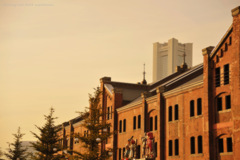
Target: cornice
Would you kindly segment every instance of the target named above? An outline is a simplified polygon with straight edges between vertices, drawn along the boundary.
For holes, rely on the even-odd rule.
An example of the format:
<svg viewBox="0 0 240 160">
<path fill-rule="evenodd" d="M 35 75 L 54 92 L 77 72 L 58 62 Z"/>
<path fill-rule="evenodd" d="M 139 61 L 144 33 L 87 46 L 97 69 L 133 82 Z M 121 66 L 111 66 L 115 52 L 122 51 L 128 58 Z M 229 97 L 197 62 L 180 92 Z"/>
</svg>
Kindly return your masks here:
<svg viewBox="0 0 240 160">
<path fill-rule="evenodd" d="M 179 92 L 183 92 L 188 90 L 189 89 L 193 89 L 195 87 L 199 87 L 197 86 L 202 87 L 203 85 L 203 80 L 199 80 L 201 81 L 198 81 L 194 83 L 192 83 L 188 85 L 177 88 L 164 93 L 163 92 L 163 96 L 167 97 L 165 98 L 172 96 L 174 94 L 178 93 Z"/>
</svg>

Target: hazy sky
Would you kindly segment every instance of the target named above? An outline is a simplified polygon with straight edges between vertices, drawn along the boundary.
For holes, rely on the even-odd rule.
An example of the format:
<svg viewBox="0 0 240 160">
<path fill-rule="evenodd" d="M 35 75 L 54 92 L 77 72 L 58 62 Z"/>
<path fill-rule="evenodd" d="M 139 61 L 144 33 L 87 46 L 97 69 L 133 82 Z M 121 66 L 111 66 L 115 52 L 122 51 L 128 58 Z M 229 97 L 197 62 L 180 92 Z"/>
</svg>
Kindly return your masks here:
<svg viewBox="0 0 240 160">
<path fill-rule="evenodd" d="M 123 0 L 119 1 L 115 0 L 0 0 L 0 129 L 0 147 L 3 149 L 7 147 L 7 141 L 12 141 L 12 133 L 16 133 L 18 125 L 22 128 L 22 132 L 26 133 L 23 140 L 35 140 L 29 131 L 36 131 L 35 124 L 41 126 L 44 122 L 43 114 L 48 114 L 51 106 L 55 108 L 55 116 L 59 117 L 55 124 L 61 123 L 77 116 L 76 111 L 81 111 L 88 103 L 88 93 L 93 93 L 93 88 L 99 85 L 99 79 L 104 76 L 111 76 L 112 80 L 137 83 L 142 80 L 143 63 L 146 63 L 147 81 L 152 82 L 152 42 L 166 42 L 171 38 L 175 37 L 182 43 L 193 42 L 193 65 L 201 63 L 202 59 L 201 49 L 211 45 L 216 45 L 232 23 L 231 10 L 240 4 L 238 0 Z"/>
</svg>

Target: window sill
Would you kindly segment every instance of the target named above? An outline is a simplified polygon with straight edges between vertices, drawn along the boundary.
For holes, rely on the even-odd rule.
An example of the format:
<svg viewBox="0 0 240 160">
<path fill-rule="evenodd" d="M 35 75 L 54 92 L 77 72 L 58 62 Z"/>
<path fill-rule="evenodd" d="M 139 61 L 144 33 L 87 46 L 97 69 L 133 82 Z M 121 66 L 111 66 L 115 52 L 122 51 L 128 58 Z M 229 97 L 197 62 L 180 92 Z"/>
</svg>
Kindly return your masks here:
<svg viewBox="0 0 240 160">
<path fill-rule="evenodd" d="M 233 152 L 222 152 L 224 153 L 220 153 L 220 157 L 221 156 L 233 155 Z"/>
<path fill-rule="evenodd" d="M 231 112 L 231 107 L 230 109 L 226 109 L 224 110 L 218 111 L 219 115 L 221 113 Z"/>
<path fill-rule="evenodd" d="M 198 154 L 191 154 L 192 157 L 199 157 L 205 155 L 202 153 Z"/>
<path fill-rule="evenodd" d="M 173 159 L 180 158 L 180 156 L 168 156 L 169 159 Z"/>
<path fill-rule="evenodd" d="M 189 118 L 191 119 L 195 119 L 202 118 L 204 116 L 202 115 L 196 115 L 198 116 L 193 116 Z"/>
</svg>

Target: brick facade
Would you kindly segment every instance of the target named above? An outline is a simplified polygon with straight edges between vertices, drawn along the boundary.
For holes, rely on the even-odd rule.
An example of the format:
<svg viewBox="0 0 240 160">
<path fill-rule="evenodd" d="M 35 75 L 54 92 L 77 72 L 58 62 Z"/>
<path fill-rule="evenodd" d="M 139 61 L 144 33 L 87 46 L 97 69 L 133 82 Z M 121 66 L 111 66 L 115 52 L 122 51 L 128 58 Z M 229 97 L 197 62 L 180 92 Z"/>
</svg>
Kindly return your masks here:
<svg viewBox="0 0 240 160">
<path fill-rule="evenodd" d="M 101 104 L 106 116 L 104 119 L 112 124 L 111 131 L 117 132 L 108 140 L 108 144 L 101 145 L 103 150 L 106 146 L 115 148 L 112 160 L 118 160 L 123 157 L 123 151 L 130 136 L 137 140 L 138 150 L 141 153 L 136 154 L 141 157 L 142 150 L 141 149 L 142 145 L 141 138 L 145 132 L 152 132 L 155 138 L 156 156 L 156 160 L 164 160 L 168 159 L 175 160 L 186 160 L 190 159 L 199 160 L 207 159 L 216 160 L 235 160 L 240 159 L 240 152 L 238 152 L 240 145 L 240 104 L 238 101 L 240 97 L 240 6 L 232 10 L 233 23 L 223 37 L 219 42 L 216 47 L 208 47 L 202 50 L 203 58 L 203 64 L 198 65 L 189 69 L 185 64 L 178 68 L 177 72 L 157 82 L 150 84 L 134 84 L 111 81 L 111 77 L 103 77 L 100 81 L 100 87 L 102 91 Z M 83 134 L 84 130 L 80 125 L 68 123 L 62 132 L 63 137 L 69 134 L 69 132 L 79 132 Z M 80 152 L 81 148 L 75 143 L 72 148 Z M 112 112 L 110 116 L 106 113 Z"/>
</svg>

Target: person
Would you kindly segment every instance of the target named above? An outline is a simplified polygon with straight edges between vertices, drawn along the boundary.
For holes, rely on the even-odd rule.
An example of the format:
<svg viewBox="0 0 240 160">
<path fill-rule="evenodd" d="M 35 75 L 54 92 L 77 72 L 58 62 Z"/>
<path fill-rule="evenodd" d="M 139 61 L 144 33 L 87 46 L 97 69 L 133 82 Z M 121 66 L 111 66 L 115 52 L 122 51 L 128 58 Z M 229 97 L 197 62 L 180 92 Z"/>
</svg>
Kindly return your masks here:
<svg viewBox="0 0 240 160">
<path fill-rule="evenodd" d="M 153 133 L 149 132 L 147 134 L 148 139 L 147 137 L 147 148 L 146 146 L 147 150 L 147 157 L 150 158 L 154 158 L 155 157 L 154 148 L 154 140 Z"/>
<path fill-rule="evenodd" d="M 146 131 L 144 137 L 141 138 L 142 142 L 142 158 L 145 158 L 146 156 L 146 140 L 147 142 Z"/>
<path fill-rule="evenodd" d="M 136 144 L 137 140 L 134 141 L 132 138 L 130 141 L 130 151 L 129 158 L 136 158 Z"/>
<path fill-rule="evenodd" d="M 124 156 L 124 158 L 129 158 L 130 154 L 130 149 L 131 141 L 133 137 L 133 135 L 129 140 L 128 138 L 128 142 L 125 147 L 126 148 Z"/>
</svg>

